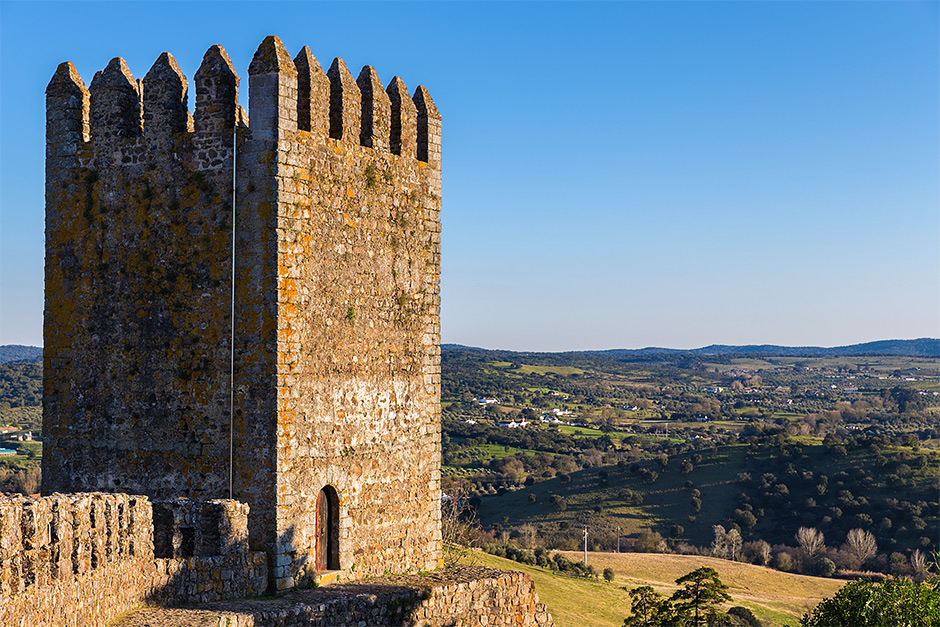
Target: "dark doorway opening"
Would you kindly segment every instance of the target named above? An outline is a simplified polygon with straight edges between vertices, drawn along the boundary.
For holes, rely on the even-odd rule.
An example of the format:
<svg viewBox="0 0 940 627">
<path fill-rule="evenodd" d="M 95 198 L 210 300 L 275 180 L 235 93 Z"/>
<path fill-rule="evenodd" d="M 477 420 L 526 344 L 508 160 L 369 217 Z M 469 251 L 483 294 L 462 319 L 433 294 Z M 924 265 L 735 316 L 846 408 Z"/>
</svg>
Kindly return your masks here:
<svg viewBox="0 0 940 627">
<path fill-rule="evenodd" d="M 317 529 L 316 544 L 316 569 L 318 573 L 330 570 L 339 570 L 339 504 L 337 492 L 333 487 L 328 485 L 319 492 L 317 500 L 317 512 L 316 525 Z"/>
</svg>

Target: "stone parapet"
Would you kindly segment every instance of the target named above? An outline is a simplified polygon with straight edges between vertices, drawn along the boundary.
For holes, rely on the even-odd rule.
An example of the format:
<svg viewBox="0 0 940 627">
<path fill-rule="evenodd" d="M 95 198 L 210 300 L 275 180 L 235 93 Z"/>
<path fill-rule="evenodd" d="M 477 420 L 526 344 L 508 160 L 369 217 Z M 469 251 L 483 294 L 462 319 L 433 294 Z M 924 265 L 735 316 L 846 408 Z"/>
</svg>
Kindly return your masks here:
<svg viewBox="0 0 940 627">
<path fill-rule="evenodd" d="M 246 551 L 247 505 L 231 501 L 173 504 L 183 511 L 182 522 L 200 526 L 198 537 L 220 539 L 202 545 L 204 555 L 154 559 L 154 525 L 151 504 L 147 497 L 121 494 L 85 493 L 81 494 L 57 494 L 43 498 L 0 497 L 0 623 L 3 627 L 84 626 L 105 624 L 130 609 L 145 603 L 174 604 L 216 601 L 262 594 L 267 587 L 267 561 L 265 553 Z M 175 527 L 157 530 L 157 536 L 173 536 Z"/>
</svg>

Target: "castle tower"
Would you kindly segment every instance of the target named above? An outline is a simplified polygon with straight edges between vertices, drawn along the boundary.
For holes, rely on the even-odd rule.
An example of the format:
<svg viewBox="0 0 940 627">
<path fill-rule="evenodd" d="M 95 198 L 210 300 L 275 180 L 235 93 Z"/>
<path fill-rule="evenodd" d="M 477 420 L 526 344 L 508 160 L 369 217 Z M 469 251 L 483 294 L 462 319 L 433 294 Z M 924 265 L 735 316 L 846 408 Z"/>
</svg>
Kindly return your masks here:
<svg viewBox="0 0 940 627">
<path fill-rule="evenodd" d="M 249 115 L 238 106 L 239 77 L 222 47 L 212 46 L 195 75 L 195 114 L 187 110 L 189 84 L 171 55 L 163 53 L 142 81 L 135 79 L 119 57 L 95 75 L 88 89 L 70 63 L 60 64 L 47 89 L 46 223 L 43 492 L 102 491 L 137 493 L 158 497 L 235 498 L 248 503 L 252 547 L 267 551 L 276 587 L 285 588 L 312 572 L 339 571 L 346 576 L 437 567 L 440 556 L 440 405 L 439 294 L 441 189 L 440 114 L 423 86 L 410 96 L 398 76 L 384 89 L 374 69 L 367 65 L 355 80 L 340 58 L 325 73 L 306 46 L 293 60 L 277 37 L 267 37 L 248 68 Z"/>
</svg>

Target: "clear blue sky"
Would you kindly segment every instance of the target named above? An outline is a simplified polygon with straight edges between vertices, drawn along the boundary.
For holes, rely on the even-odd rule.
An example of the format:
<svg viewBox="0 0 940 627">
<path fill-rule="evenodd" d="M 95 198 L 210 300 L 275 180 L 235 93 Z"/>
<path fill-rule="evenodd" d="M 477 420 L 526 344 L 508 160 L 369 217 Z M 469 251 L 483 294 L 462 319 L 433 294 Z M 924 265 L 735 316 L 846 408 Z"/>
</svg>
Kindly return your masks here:
<svg viewBox="0 0 940 627">
<path fill-rule="evenodd" d="M 171 51 L 190 80 L 209 45 L 223 44 L 243 79 L 242 102 L 247 105 L 247 65 L 264 35 L 278 34 L 292 54 L 307 44 L 324 66 L 341 55 L 355 74 L 364 63 L 374 65 L 385 82 L 398 73 L 409 87 L 427 85 L 444 117 L 443 342 L 521 350 L 560 350 L 756 343 L 831 346 L 879 339 L 940 337 L 940 87 L 937 2 L 314 3 L 300 2 L 3 2 L 0 12 L 0 343 L 41 344 L 43 237 L 44 89 L 59 62 L 72 60 L 87 83 L 113 56 L 123 56 L 136 77 L 142 77 L 162 51 Z"/>
</svg>

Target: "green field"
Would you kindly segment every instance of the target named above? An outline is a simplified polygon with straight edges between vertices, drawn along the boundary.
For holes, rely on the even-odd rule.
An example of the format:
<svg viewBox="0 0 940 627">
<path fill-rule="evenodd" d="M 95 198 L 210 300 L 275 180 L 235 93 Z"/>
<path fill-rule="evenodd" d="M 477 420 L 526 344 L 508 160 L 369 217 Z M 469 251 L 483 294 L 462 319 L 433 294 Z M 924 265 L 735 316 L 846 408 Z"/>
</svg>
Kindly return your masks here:
<svg viewBox="0 0 940 627">
<path fill-rule="evenodd" d="M 7 456 L 0 458 L 0 466 L 5 466 L 12 469 L 20 469 L 39 464 L 42 459 L 42 443 L 37 441 L 29 441 L 25 442 L 10 442 L 0 445 L 0 448 L 17 451 L 18 455 Z M 32 457 L 28 454 L 32 452 Z"/>
<path fill-rule="evenodd" d="M 509 446 L 502 446 L 491 444 L 483 444 L 468 448 L 463 448 L 450 465 L 443 466 L 442 471 L 446 474 L 451 474 L 462 471 L 471 472 L 489 472 L 488 465 L 490 461 L 517 454 L 534 454 L 538 451 Z"/>
<path fill-rule="evenodd" d="M 483 565 L 528 573 L 534 581 L 541 600 L 547 605 L 558 627 L 619 627 L 629 612 L 630 604 L 628 590 L 643 585 L 652 585 L 660 594 L 670 595 L 676 588 L 675 579 L 703 565 L 714 568 L 728 588 L 734 602 L 725 606 L 740 605 L 750 608 L 768 627 L 797 624 L 799 617 L 822 599 L 835 593 L 845 581 L 796 575 L 747 564 L 699 556 L 629 553 L 589 553 L 587 562 L 599 572 L 611 567 L 615 573 L 614 583 L 557 575 L 546 569 L 522 564 L 487 554 L 474 555 Z M 583 554 L 578 552 L 564 552 L 569 559 L 581 561 Z"/>
</svg>

